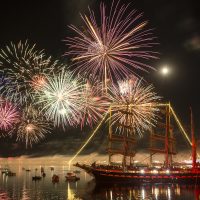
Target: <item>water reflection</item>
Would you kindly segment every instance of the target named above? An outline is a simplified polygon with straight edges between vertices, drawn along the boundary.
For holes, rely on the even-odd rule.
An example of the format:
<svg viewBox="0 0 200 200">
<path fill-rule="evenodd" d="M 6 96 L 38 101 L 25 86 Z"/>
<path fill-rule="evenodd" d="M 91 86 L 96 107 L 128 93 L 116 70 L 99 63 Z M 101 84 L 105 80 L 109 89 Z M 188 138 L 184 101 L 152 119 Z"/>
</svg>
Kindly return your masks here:
<svg viewBox="0 0 200 200">
<path fill-rule="evenodd" d="M 9 177 L 4 174 L 0 173 L 0 199 L 9 200 L 80 200 L 189 200 L 200 200 L 200 186 L 189 185 L 167 184 L 140 185 L 114 184 L 110 185 L 100 184 L 96 184 L 92 177 L 82 171 L 80 174 L 80 181 L 76 182 L 65 182 L 65 176 L 67 172 L 65 168 L 62 163 L 58 165 L 51 163 L 48 165 L 43 166 L 46 176 L 39 181 L 32 181 L 32 178 L 35 174 L 35 169 L 38 168 L 37 175 L 41 175 L 40 173 L 42 166 L 40 163 L 37 166 L 29 161 L 22 165 L 22 162 L 18 162 L 14 164 L 10 165 L 11 170 L 17 173 L 16 177 Z M 52 183 L 52 175 L 56 173 L 59 177 L 59 183 Z M 31 169 L 27 171 L 25 169 Z"/>
<path fill-rule="evenodd" d="M 101 185 L 97 184 L 94 190 L 91 195 L 90 199 L 94 199 L 117 200 L 189 200 L 187 199 L 194 200 L 200 200 L 200 186 L 190 185 L 167 184 L 141 185 L 123 185 L 121 184 L 112 186 L 106 185 L 101 184 Z"/>
<path fill-rule="evenodd" d="M 69 181 L 67 185 L 68 186 L 67 191 L 67 196 L 68 200 L 74 200 L 75 198 L 75 194 L 73 190 L 74 189 L 71 189 Z"/>
</svg>

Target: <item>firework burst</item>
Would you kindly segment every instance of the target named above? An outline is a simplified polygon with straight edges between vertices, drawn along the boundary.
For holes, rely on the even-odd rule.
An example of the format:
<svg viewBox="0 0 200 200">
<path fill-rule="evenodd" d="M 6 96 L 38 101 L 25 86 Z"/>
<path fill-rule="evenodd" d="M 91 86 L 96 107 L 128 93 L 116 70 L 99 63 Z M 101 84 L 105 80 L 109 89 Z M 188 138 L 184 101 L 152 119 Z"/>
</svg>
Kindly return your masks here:
<svg viewBox="0 0 200 200">
<path fill-rule="evenodd" d="M 85 84 L 82 85 L 82 93 L 81 97 L 82 101 L 80 109 L 81 116 L 80 119 L 80 124 L 82 128 L 84 125 L 85 124 L 91 126 L 95 123 L 96 123 L 102 118 L 104 113 L 108 110 L 110 104 L 109 103 L 106 97 L 102 95 L 102 84 L 97 81 L 93 80 L 85 80 Z"/>
<path fill-rule="evenodd" d="M 77 65 L 77 70 L 81 73 L 93 74 L 94 76 L 98 76 L 101 81 L 106 85 L 106 82 L 110 79 L 111 81 L 129 77 L 130 74 L 136 74 L 135 69 L 139 69 L 143 71 L 148 71 L 148 69 L 152 67 L 142 62 L 153 58 L 157 58 L 156 53 L 151 50 L 151 47 L 155 45 L 154 38 L 152 35 L 151 30 L 145 29 L 147 22 L 140 22 L 141 20 L 142 14 L 137 14 L 136 10 L 129 11 L 129 5 L 120 5 L 119 0 L 116 4 L 114 0 L 107 16 L 106 6 L 102 3 L 100 7 L 101 20 L 99 25 L 95 18 L 94 12 L 90 10 L 90 16 L 82 15 L 81 16 L 85 24 L 85 27 L 83 31 L 72 25 L 69 27 L 78 34 L 76 37 L 70 37 L 66 38 L 66 45 L 69 46 L 69 51 L 65 54 L 73 56 L 74 65 Z"/>
<path fill-rule="evenodd" d="M 64 128 L 66 124 L 73 125 L 78 123 L 78 119 L 80 115 L 79 110 L 81 106 L 81 82 L 79 82 L 79 78 L 73 78 L 73 74 L 69 72 L 62 71 L 62 72 L 58 74 L 51 77 L 47 77 L 47 82 L 43 87 L 38 93 L 39 104 L 42 105 L 42 111 L 44 112 L 48 119 L 53 121 L 55 126 L 60 126 L 60 125 Z"/>
<path fill-rule="evenodd" d="M 16 131 L 17 135 L 17 141 L 25 142 L 26 146 L 26 148 L 29 146 L 31 146 L 31 148 L 34 143 L 37 143 L 44 139 L 46 134 L 50 133 L 51 127 L 47 120 L 43 117 L 40 112 L 35 109 L 31 106 L 25 108 L 21 117 L 20 122 L 13 131 L 10 132 L 10 134 L 14 135 Z"/>
<path fill-rule="evenodd" d="M 19 114 L 18 109 L 17 111 L 17 106 L 13 105 L 7 101 L 5 101 L 0 98 L 0 129 L 4 131 L 7 131 L 11 129 L 15 124 L 19 122 L 20 115 Z"/>
<path fill-rule="evenodd" d="M 152 90 L 154 89 L 152 85 L 146 86 L 142 85 L 142 80 L 133 79 L 128 81 L 120 81 L 117 87 L 113 85 L 109 92 L 111 94 L 110 98 L 112 102 L 111 110 L 112 116 L 110 119 L 113 125 L 117 126 L 117 131 L 123 134 L 137 134 L 142 135 L 143 131 L 150 130 L 152 126 L 156 123 L 157 114 L 158 110 L 156 106 L 158 101 L 161 98 Z"/>
<path fill-rule="evenodd" d="M 29 100 L 32 100 L 32 96 L 34 91 L 43 86 L 45 80 L 45 76 L 53 72 L 58 71 L 64 66 L 60 65 L 58 61 L 52 61 L 51 57 L 46 58 L 43 52 L 43 50 L 41 51 L 36 50 L 36 45 L 30 46 L 27 41 L 24 43 L 20 42 L 16 45 L 12 43 L 4 49 L 0 49 L 0 71 L 3 71 L 7 80 L 1 88 L 1 93 L 7 98 L 12 101 L 22 104 L 29 102 Z"/>
</svg>

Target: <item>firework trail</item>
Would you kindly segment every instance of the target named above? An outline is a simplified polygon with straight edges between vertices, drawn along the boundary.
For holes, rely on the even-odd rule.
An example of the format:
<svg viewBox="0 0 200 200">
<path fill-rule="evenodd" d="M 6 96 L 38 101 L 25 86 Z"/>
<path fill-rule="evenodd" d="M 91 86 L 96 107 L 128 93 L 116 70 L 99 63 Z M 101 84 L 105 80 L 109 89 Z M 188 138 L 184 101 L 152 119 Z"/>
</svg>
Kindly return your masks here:
<svg viewBox="0 0 200 200">
<path fill-rule="evenodd" d="M 51 125 L 50 124 L 43 116 L 40 112 L 31 106 L 29 106 L 23 110 L 22 116 L 20 119 L 20 123 L 11 131 L 9 133 L 12 137 L 16 132 L 16 140 L 18 141 L 25 142 L 26 146 L 26 148 L 30 146 L 31 148 L 34 143 L 38 143 L 39 142 L 45 138 L 46 134 L 50 133 L 51 129 Z"/>
<path fill-rule="evenodd" d="M 38 100 L 38 104 L 42 105 L 42 110 L 46 116 L 48 120 L 50 120 L 54 122 L 54 126 L 62 126 L 63 128 L 67 125 L 74 125 L 78 123 L 79 118 L 80 114 L 79 115 L 79 110 L 81 106 L 81 82 L 80 82 L 78 77 L 74 78 L 72 73 L 63 71 L 62 72 L 53 76 L 47 77 L 47 82 L 40 91 L 39 91 L 37 96 Z"/>
<path fill-rule="evenodd" d="M 147 71 L 152 67 L 144 62 L 156 57 L 157 53 L 152 51 L 151 49 L 155 44 L 154 39 L 156 38 L 152 36 L 151 30 L 145 28 L 147 23 L 146 21 L 142 22 L 141 18 L 143 14 L 137 14 L 136 10 L 129 11 L 129 5 L 120 5 L 120 1 L 116 2 L 112 1 L 111 9 L 106 9 L 106 6 L 102 3 L 100 6 L 100 11 L 101 19 L 100 23 L 97 22 L 93 11 L 89 10 L 91 16 L 81 15 L 86 27 L 82 31 L 73 25 L 69 26 L 76 34 L 76 36 L 66 38 L 66 45 L 70 48 L 64 55 L 70 55 L 74 58 L 72 60 L 77 67 L 76 70 L 83 75 L 83 73 L 92 74 L 98 77 L 106 86 L 108 81 L 120 80 L 129 77 L 130 74 L 136 74 L 136 69 Z M 109 10 L 109 13 L 106 12 Z"/>
<path fill-rule="evenodd" d="M 6 79 L 6 83 L 4 80 L 4 85 L 0 88 L 3 96 L 8 99 L 14 102 L 22 104 L 26 103 L 32 100 L 32 96 L 35 91 L 36 90 L 43 85 L 46 79 L 46 75 L 47 75 L 53 72 L 58 71 L 64 66 L 60 65 L 58 61 L 52 61 L 51 57 L 46 58 L 43 51 L 37 51 L 35 43 L 33 46 L 29 45 L 27 40 L 24 44 L 21 41 L 16 45 L 12 43 L 5 48 L 0 50 L 0 70 L 4 75 Z"/>
<path fill-rule="evenodd" d="M 154 89 L 152 85 L 145 86 L 142 84 L 142 80 L 132 79 L 133 80 L 120 81 L 117 86 L 113 86 L 109 89 L 109 93 L 112 104 L 111 109 L 112 115 L 110 118 L 112 125 L 117 127 L 116 131 L 122 134 L 138 134 L 141 136 L 145 130 L 150 130 L 152 126 L 156 123 L 158 109 L 156 106 L 160 98 L 157 94 L 153 91 Z"/>
</svg>

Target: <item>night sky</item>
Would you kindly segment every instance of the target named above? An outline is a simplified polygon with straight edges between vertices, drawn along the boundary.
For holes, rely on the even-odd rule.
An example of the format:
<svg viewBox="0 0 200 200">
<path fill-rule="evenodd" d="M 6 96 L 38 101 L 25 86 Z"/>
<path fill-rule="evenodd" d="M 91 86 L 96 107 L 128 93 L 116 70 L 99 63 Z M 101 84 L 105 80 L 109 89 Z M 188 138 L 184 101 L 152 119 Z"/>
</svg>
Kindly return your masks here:
<svg viewBox="0 0 200 200">
<path fill-rule="evenodd" d="M 143 19 L 149 21 L 148 27 L 154 28 L 154 34 L 157 38 L 156 41 L 160 44 L 154 49 L 160 53 L 160 59 L 150 62 L 158 71 L 152 71 L 148 74 L 144 74 L 145 79 L 153 83 L 158 93 L 163 97 L 163 101 L 170 101 L 177 113 L 185 124 L 189 124 L 189 106 L 192 106 L 193 110 L 196 130 L 200 130 L 200 77 L 200 21 L 199 8 L 196 1 L 192 0 L 133 0 L 121 0 L 121 2 L 127 3 L 131 2 L 131 6 L 140 12 L 144 12 Z M 20 40 L 24 41 L 27 39 L 32 43 L 36 43 L 39 49 L 45 49 L 46 54 L 51 55 L 55 58 L 59 58 L 63 55 L 67 48 L 62 40 L 74 33 L 66 26 L 73 24 L 80 27 L 83 23 L 80 17 L 79 13 L 88 13 L 88 6 L 97 12 L 99 8 L 100 0 L 33 0 L 25 0 L 11 1 L 1 1 L 0 12 L 0 48 L 4 48 L 4 46 L 12 41 L 16 43 Z M 168 65 L 171 71 L 168 77 L 163 77 L 158 70 L 164 65 Z M 110 0 L 104 0 L 105 3 L 110 4 Z M 66 62 L 69 59 L 62 57 Z M 196 132 L 196 135 L 200 134 Z"/>
</svg>

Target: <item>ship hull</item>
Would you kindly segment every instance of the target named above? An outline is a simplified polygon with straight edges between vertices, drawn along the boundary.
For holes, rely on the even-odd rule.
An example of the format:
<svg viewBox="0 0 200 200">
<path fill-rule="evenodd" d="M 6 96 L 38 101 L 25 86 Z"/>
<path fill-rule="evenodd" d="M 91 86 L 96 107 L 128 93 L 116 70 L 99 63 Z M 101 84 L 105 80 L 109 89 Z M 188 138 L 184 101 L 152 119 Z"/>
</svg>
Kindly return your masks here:
<svg viewBox="0 0 200 200">
<path fill-rule="evenodd" d="M 104 182 L 108 183 L 109 182 L 115 183 L 119 182 L 128 183 L 176 183 L 191 183 L 200 184 L 200 170 L 191 170 L 193 169 L 187 170 L 173 170 L 169 172 L 170 171 L 163 170 L 155 173 L 153 172 L 146 172 L 140 173 L 133 171 L 129 170 L 129 171 L 116 170 L 106 169 L 97 168 L 89 166 L 81 165 L 76 166 L 81 168 L 94 177 L 97 182 Z"/>
<path fill-rule="evenodd" d="M 126 173 L 122 173 L 124 174 L 118 173 L 112 173 L 108 172 L 106 173 L 104 172 L 94 171 L 90 173 L 90 174 L 95 177 L 96 181 L 101 182 L 111 182 L 115 183 L 117 182 L 136 183 L 147 183 L 151 182 L 158 183 L 200 183 L 200 175 L 197 176 L 192 173 L 183 174 L 173 175 L 159 175 L 145 174 L 145 175 L 130 173 L 132 174 Z"/>
</svg>

